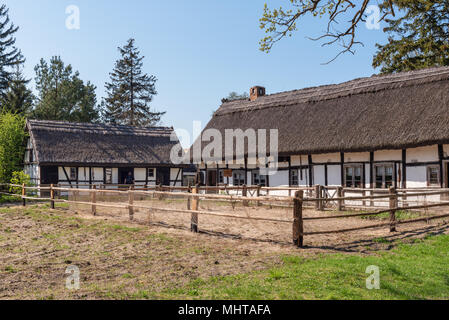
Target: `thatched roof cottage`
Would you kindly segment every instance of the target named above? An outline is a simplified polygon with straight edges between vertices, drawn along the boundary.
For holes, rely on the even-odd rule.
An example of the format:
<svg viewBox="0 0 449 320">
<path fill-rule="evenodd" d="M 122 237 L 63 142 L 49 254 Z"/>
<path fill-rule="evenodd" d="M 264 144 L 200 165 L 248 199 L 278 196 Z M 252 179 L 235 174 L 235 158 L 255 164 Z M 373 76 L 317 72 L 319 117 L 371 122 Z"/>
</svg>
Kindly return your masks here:
<svg viewBox="0 0 449 320">
<path fill-rule="evenodd" d="M 315 184 L 361 188 L 414 187 L 449 187 L 449 67 L 441 67 L 409 72 L 363 78 L 339 84 L 322 86 L 267 95 L 262 87 L 251 88 L 250 99 L 224 102 L 215 113 L 205 129 L 217 129 L 224 134 L 225 129 L 278 129 L 279 139 L 279 169 L 274 175 L 264 176 L 260 174 L 260 168 L 256 165 L 237 165 L 224 161 L 209 161 L 205 158 L 201 166 L 206 176 L 205 183 L 212 185 L 221 183 L 238 184 L 260 184 L 272 186 L 289 185 L 311 186 Z M 206 148 L 203 141 L 201 147 Z"/>
<path fill-rule="evenodd" d="M 146 185 L 162 184 L 167 185 L 182 185 L 183 175 L 183 169 L 187 166 L 179 165 L 173 165 L 170 159 L 171 148 L 179 142 L 170 138 L 173 133 L 173 128 L 161 127 L 137 128 L 133 127 L 101 124 L 87 124 L 56 121 L 46 121 L 28 120 L 26 126 L 29 136 L 25 160 L 25 170 L 31 177 L 35 184 L 57 184 L 80 185 L 103 184 L 123 184 L 130 171 L 135 184 Z"/>
</svg>

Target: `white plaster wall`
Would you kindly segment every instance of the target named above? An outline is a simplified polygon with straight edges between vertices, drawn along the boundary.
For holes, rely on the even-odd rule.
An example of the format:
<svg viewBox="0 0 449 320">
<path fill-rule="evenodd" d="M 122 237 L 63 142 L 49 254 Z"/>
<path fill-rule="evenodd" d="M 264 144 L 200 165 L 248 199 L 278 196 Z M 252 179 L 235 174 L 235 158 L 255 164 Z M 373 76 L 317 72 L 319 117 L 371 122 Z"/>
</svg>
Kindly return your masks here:
<svg viewBox="0 0 449 320">
<path fill-rule="evenodd" d="M 134 171 L 134 179 L 137 180 L 145 181 L 146 179 L 146 168 L 135 168 Z M 142 183 L 145 184 L 145 182 Z M 141 182 L 140 184 L 142 184 Z"/>
<path fill-rule="evenodd" d="M 320 185 L 324 186 L 325 184 L 325 169 L 324 165 L 314 165 L 313 168 L 314 168 L 313 173 L 314 171 L 314 184 L 316 185 Z"/>
<path fill-rule="evenodd" d="M 289 185 L 289 172 L 288 170 L 284 170 L 280 171 L 281 170 L 278 171 L 272 175 L 270 175 L 269 179 L 270 187 L 287 186 Z"/>
<path fill-rule="evenodd" d="M 104 176 L 103 168 L 92 168 L 92 180 L 99 181 L 104 181 L 104 179 L 103 174 Z"/>
<path fill-rule="evenodd" d="M 308 165 L 308 156 L 301 155 L 303 156 L 291 156 L 291 165 L 293 166 Z"/>
<path fill-rule="evenodd" d="M 415 167 L 407 167 L 407 188 L 420 188 L 427 187 L 427 167 L 425 166 L 417 166 Z"/>
<path fill-rule="evenodd" d="M 365 188 L 370 188 L 370 166 L 369 164 L 365 164 Z"/>
<path fill-rule="evenodd" d="M 449 157 L 449 145 L 443 145 L 443 152 L 445 157 Z"/>
<path fill-rule="evenodd" d="M 312 161 L 313 163 L 317 163 L 340 162 L 341 160 L 340 154 L 338 153 L 333 153 L 329 154 L 326 154 L 312 155 Z"/>
<path fill-rule="evenodd" d="M 113 168 L 112 171 L 112 183 L 114 184 L 118 184 L 118 168 Z"/>
<path fill-rule="evenodd" d="M 181 186 L 182 184 L 182 169 L 178 168 L 170 168 L 170 179 L 174 181 L 170 183 L 173 186 Z M 178 179 L 178 180 L 175 184 L 175 180 Z"/>
<path fill-rule="evenodd" d="M 436 145 L 432 145 L 434 146 L 429 146 L 410 149 L 407 149 L 407 163 L 412 163 L 417 161 L 420 162 L 426 162 L 437 161 L 439 160 L 438 153 L 438 146 Z"/>
<path fill-rule="evenodd" d="M 393 160 L 401 161 L 402 159 L 402 150 L 380 150 L 374 152 L 374 161 L 395 161 Z"/>
<path fill-rule="evenodd" d="M 299 178 L 298 176 L 299 182 L 299 186 L 308 186 L 308 173 L 309 175 L 308 169 L 303 169 L 300 169 L 299 171 L 298 169 Z M 301 171 L 302 170 L 302 180 L 301 177 Z"/>
<path fill-rule="evenodd" d="M 370 153 L 368 152 L 364 152 L 362 153 L 345 153 L 344 156 L 345 162 L 354 162 L 369 161 L 370 159 Z"/>
<path fill-rule="evenodd" d="M 339 165 L 329 165 L 328 168 L 328 182 L 329 186 L 340 186 L 341 184 L 341 166 Z"/>
</svg>

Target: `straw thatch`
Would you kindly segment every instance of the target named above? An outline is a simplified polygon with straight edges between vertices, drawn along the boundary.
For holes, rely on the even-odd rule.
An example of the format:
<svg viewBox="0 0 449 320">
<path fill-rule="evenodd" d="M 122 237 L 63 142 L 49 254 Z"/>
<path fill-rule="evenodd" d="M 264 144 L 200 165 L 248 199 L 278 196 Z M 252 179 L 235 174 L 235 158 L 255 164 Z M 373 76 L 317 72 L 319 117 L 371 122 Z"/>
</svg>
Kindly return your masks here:
<svg viewBox="0 0 449 320">
<path fill-rule="evenodd" d="M 35 148 L 38 164 L 78 164 L 101 165 L 164 165 L 171 164 L 170 157 L 170 152 L 173 147 L 179 140 L 171 141 L 171 136 L 174 128 L 160 127 L 139 128 L 101 124 L 86 124 L 55 121 L 45 121 L 29 120 L 26 125 Z"/>
<path fill-rule="evenodd" d="M 372 151 L 380 149 L 399 149 L 434 144 L 449 143 L 449 67 L 442 67 L 382 76 L 376 76 L 358 79 L 340 84 L 323 86 L 274 94 L 261 97 L 254 101 L 240 100 L 223 103 L 206 127 L 217 129 L 224 135 L 224 129 L 279 129 L 279 153 L 284 155 L 293 154 L 315 154 L 319 153 Z"/>
</svg>

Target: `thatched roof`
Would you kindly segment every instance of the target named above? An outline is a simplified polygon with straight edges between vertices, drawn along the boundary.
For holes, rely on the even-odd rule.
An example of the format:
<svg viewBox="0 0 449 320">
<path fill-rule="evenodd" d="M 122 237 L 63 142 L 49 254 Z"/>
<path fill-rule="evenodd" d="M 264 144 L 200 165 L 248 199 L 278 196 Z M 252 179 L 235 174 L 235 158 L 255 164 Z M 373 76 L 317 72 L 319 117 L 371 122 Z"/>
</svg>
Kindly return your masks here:
<svg viewBox="0 0 449 320">
<path fill-rule="evenodd" d="M 442 67 L 382 76 L 372 76 L 334 85 L 329 85 L 279 93 L 260 97 L 256 101 L 240 100 L 223 103 L 206 127 L 220 130 L 224 136 L 224 129 L 279 129 L 279 154 L 314 154 L 318 153 L 372 151 L 380 149 L 397 149 L 449 142 L 449 67 Z"/>
<path fill-rule="evenodd" d="M 99 124 L 86 124 L 55 121 L 45 121 L 29 120 L 26 125 L 35 148 L 37 160 L 40 164 L 103 165 L 129 166 L 140 165 L 160 165 L 171 164 L 170 157 L 171 148 L 179 142 L 169 140 L 174 128 L 160 127 L 138 128 L 133 127 Z"/>
</svg>

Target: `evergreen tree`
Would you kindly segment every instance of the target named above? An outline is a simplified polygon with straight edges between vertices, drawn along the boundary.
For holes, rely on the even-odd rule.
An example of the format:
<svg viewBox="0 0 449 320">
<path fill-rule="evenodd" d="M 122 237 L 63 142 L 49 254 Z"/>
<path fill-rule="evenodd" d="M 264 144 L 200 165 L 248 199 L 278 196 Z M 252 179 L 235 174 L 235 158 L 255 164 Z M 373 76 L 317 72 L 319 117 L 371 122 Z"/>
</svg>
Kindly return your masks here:
<svg viewBox="0 0 449 320">
<path fill-rule="evenodd" d="M 24 63 L 24 60 L 19 49 L 14 46 L 16 41 L 14 35 L 17 31 L 19 27 L 15 27 L 13 23 L 10 23 L 8 12 L 9 11 L 4 4 L 0 6 L 0 95 L 4 95 L 12 79 L 13 73 L 13 67 Z"/>
<path fill-rule="evenodd" d="M 60 120 L 76 122 L 96 122 L 99 118 L 99 112 L 95 92 L 96 87 L 88 81 L 86 85 L 79 77 L 79 72 L 74 72 L 70 64 L 66 66 L 60 57 L 55 56 L 51 58 L 49 65 L 43 58 L 35 68 L 36 76 L 35 82 L 38 93 L 37 103 L 33 112 L 35 118 L 49 120 Z"/>
<path fill-rule="evenodd" d="M 10 81 L 8 90 L 4 96 L 1 100 L 2 110 L 6 112 L 10 112 L 16 114 L 28 115 L 31 111 L 33 103 L 34 96 L 31 90 L 27 86 L 30 80 L 25 79 L 22 73 L 21 67 L 18 65 L 16 65 L 16 70 L 12 76 L 12 78 Z"/>
<path fill-rule="evenodd" d="M 388 43 L 383 45 L 377 44 L 378 51 L 374 57 L 373 62 L 373 67 L 381 67 L 381 73 L 389 73 L 412 70 L 428 67 L 449 65 L 449 0 L 397 0 L 393 2 L 402 12 L 399 18 L 385 20 L 390 25 L 383 30 L 389 33 Z"/>
<path fill-rule="evenodd" d="M 140 56 L 140 51 L 136 48 L 134 39 L 129 39 L 126 45 L 122 48 L 118 48 L 121 56 L 120 60 L 116 61 L 114 69 L 110 74 L 111 82 L 105 84 L 107 96 L 104 101 L 104 120 L 109 123 L 136 126 L 152 126 L 158 123 L 165 112 L 153 112 L 150 107 L 153 96 L 157 94 L 155 84 L 157 80 L 155 76 L 144 74 L 142 70 L 144 56 Z"/>
</svg>

